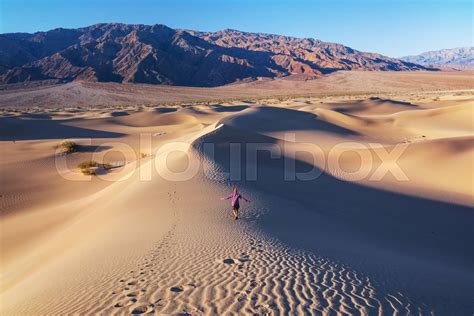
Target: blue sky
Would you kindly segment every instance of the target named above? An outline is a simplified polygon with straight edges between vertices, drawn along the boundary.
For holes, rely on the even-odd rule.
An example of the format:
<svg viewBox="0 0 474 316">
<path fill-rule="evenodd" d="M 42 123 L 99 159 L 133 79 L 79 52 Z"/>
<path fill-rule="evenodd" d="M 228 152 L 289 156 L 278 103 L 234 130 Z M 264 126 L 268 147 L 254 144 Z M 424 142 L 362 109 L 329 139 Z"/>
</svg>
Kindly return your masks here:
<svg viewBox="0 0 474 316">
<path fill-rule="evenodd" d="M 185 28 L 206 31 L 214 31 L 226 28 L 238 29 L 243 31 L 264 32 L 300 37 L 314 37 L 322 40 L 341 43 L 359 50 L 381 53 L 393 57 L 439 49 L 473 45 L 473 9 L 472 0 L 345 0 L 311 0 L 200 0 L 27 0 L 0 0 L 0 33 L 15 32 L 31 32 L 48 30 L 56 27 L 73 28 L 90 25 L 100 22 L 116 22 L 150 24 L 160 23 L 175 28 Z"/>
</svg>

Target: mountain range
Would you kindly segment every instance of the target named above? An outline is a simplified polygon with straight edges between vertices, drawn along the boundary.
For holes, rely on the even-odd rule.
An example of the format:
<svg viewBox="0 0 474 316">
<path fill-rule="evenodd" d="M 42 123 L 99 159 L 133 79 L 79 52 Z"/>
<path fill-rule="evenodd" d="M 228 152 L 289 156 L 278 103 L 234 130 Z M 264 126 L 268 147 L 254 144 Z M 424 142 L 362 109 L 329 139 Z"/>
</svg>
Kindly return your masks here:
<svg viewBox="0 0 474 316">
<path fill-rule="evenodd" d="M 446 49 L 426 52 L 418 55 L 409 56 L 401 57 L 400 59 L 405 61 L 429 66 L 433 65 L 438 66 L 447 66 L 465 68 L 474 68 L 474 47 L 458 47 L 460 48 Z"/>
<path fill-rule="evenodd" d="M 161 24 L 152 25 L 109 23 L 102 23 L 78 29 L 67 29 L 59 28 L 45 32 L 0 34 L 0 83 L 15 83 L 41 80 L 119 82 L 123 82 L 195 86 L 218 86 L 238 81 L 263 77 L 272 78 L 290 76 L 302 78 L 312 78 L 328 73 L 340 70 L 391 70 L 395 71 L 428 70 L 434 69 L 409 61 L 405 61 L 373 53 L 361 52 L 340 44 L 325 42 L 316 39 L 291 37 L 259 33 L 250 33 L 227 29 L 216 32 L 203 32 L 170 28 Z"/>
</svg>

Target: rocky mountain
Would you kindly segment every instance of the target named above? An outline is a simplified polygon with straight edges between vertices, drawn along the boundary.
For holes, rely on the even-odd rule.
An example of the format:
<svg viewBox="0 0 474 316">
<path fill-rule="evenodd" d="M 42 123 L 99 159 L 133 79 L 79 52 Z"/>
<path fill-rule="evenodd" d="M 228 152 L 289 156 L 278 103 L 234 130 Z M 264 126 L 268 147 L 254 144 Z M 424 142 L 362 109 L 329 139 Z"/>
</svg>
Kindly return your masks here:
<svg viewBox="0 0 474 316">
<path fill-rule="evenodd" d="M 474 68 L 474 47 L 459 47 L 461 48 L 446 49 L 435 51 L 431 51 L 423 53 L 418 55 L 401 57 L 400 59 L 409 62 L 425 65 L 449 66 L 453 67 L 470 68 Z"/>
<path fill-rule="evenodd" d="M 213 33 L 174 29 L 161 25 L 132 25 L 115 23 L 99 24 L 77 29 L 59 29 L 31 34 L 23 33 L 0 34 L 0 83 L 13 83 L 52 79 L 66 81 L 78 80 L 108 82 L 125 82 L 197 86 L 216 86 L 250 78 L 294 76 L 313 77 L 339 70 L 426 70 L 430 68 L 413 63 L 387 57 L 377 54 L 361 52 L 339 44 L 323 42 L 315 39 L 303 39 L 269 34 L 249 33 L 232 30 L 225 30 Z"/>
</svg>

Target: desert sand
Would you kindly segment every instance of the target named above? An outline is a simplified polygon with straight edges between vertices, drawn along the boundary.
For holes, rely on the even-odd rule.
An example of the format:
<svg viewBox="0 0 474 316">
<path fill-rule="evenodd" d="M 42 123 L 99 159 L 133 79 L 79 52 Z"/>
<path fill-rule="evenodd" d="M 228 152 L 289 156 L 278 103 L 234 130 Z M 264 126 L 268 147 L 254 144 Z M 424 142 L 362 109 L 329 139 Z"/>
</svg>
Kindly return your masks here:
<svg viewBox="0 0 474 316">
<path fill-rule="evenodd" d="M 210 95 L 205 105 L 195 94 L 168 100 L 177 104 L 160 105 L 163 99 L 131 90 L 128 95 L 142 95 L 142 103 L 131 97 L 110 102 L 110 95 L 89 107 L 85 106 L 93 97 L 72 100 L 83 107 L 73 108 L 67 93 L 47 89 L 87 89 L 86 83 L 31 89 L 27 92 L 1 91 L 3 112 L 0 118 L 0 171 L 2 183 L 0 212 L 1 250 L 0 314 L 225 314 L 424 315 L 468 315 L 474 312 L 473 198 L 474 194 L 474 93 L 471 76 L 457 73 L 427 74 L 380 74 L 380 91 L 373 73 L 345 73 L 315 82 L 259 82 L 202 90 Z M 242 204 L 240 220 L 232 219 L 229 202 L 221 200 L 235 184 L 250 202 Z M 95 176 L 84 175 L 75 166 L 88 158 L 118 166 Z M 66 155 L 58 152 L 57 145 L 66 138 L 79 144 L 77 151 Z M 300 174 L 314 172 L 319 176 L 307 180 L 294 176 L 293 170 Z M 265 93 L 255 94 L 261 85 L 277 85 Z M 347 91 L 335 86 L 353 80 Z M 33 108 L 53 100 L 60 102 L 53 106 Z M 56 97 L 38 98 L 46 90 Z M 256 156 L 249 145 L 261 148 Z M 363 76 L 369 90 L 358 81 Z"/>
</svg>

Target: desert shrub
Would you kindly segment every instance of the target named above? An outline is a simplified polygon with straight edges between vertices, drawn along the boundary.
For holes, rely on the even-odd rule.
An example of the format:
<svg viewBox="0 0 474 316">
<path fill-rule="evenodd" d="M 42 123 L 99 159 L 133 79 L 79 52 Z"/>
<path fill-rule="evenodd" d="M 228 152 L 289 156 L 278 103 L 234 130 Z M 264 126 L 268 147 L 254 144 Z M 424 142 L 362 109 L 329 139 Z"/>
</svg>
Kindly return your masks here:
<svg viewBox="0 0 474 316">
<path fill-rule="evenodd" d="M 78 168 L 83 169 L 94 167 L 98 167 L 99 165 L 100 164 L 92 160 L 87 160 L 89 161 L 84 161 L 78 164 Z"/>
<path fill-rule="evenodd" d="M 76 152 L 78 150 L 78 146 L 75 142 L 71 141 L 64 141 L 60 143 L 58 147 L 60 148 L 63 153 L 68 154 Z"/>
<path fill-rule="evenodd" d="M 106 170 L 107 170 L 113 167 L 109 164 L 99 163 L 95 161 L 91 160 L 87 160 L 80 163 L 79 163 L 77 167 L 79 168 L 84 175 L 94 175 L 97 168 L 102 168 Z"/>
</svg>

